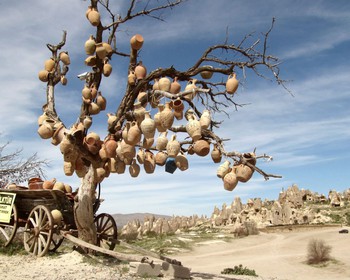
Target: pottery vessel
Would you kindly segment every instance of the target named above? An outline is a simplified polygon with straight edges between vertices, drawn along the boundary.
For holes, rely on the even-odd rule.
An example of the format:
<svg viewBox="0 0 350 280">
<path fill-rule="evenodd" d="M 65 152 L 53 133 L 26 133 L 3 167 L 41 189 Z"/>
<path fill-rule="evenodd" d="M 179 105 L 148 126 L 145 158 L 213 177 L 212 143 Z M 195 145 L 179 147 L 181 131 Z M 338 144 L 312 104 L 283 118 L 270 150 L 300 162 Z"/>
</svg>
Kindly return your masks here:
<svg viewBox="0 0 350 280">
<path fill-rule="evenodd" d="M 42 139 L 48 139 L 52 137 L 54 133 L 53 126 L 55 121 L 48 119 L 44 121 L 43 121 L 42 125 L 40 125 L 38 129 L 38 133 Z"/>
<path fill-rule="evenodd" d="M 151 151 L 147 150 L 146 149 L 145 155 L 144 164 L 143 164 L 145 172 L 148 174 L 150 174 L 154 172 L 156 164 L 155 163 L 155 159 L 154 155 Z"/>
<path fill-rule="evenodd" d="M 102 44 L 106 51 L 106 56 L 110 57 L 110 56 L 113 52 L 112 46 L 109 44 L 105 42 L 102 42 Z"/>
<path fill-rule="evenodd" d="M 145 155 L 145 150 L 141 148 L 140 148 L 137 154 L 136 158 L 139 164 L 143 164 L 144 163 Z"/>
<path fill-rule="evenodd" d="M 87 17 L 92 26 L 98 26 L 100 23 L 100 14 L 96 9 L 92 8 L 91 9 L 90 11 L 87 11 Z"/>
<path fill-rule="evenodd" d="M 114 135 L 109 135 L 104 142 L 105 150 L 106 150 L 106 154 L 108 158 L 112 158 L 116 156 L 117 141 L 115 139 Z"/>
<path fill-rule="evenodd" d="M 176 140 L 176 136 L 175 134 L 171 136 L 171 140 L 168 143 L 166 147 L 166 150 L 169 157 L 171 157 L 175 158 L 178 154 L 180 151 L 180 143 Z"/>
<path fill-rule="evenodd" d="M 126 142 L 131 145 L 135 145 L 134 146 L 140 142 L 141 140 L 142 134 L 141 130 L 138 126 L 136 121 L 132 121 L 134 122 L 131 122 L 129 128 L 127 132 Z"/>
<path fill-rule="evenodd" d="M 183 117 L 184 104 L 183 103 L 181 99 L 179 98 L 177 99 L 172 101 L 172 107 L 174 110 L 174 116 L 177 120 L 181 120 Z"/>
<path fill-rule="evenodd" d="M 50 180 L 44 180 L 42 186 L 43 189 L 52 189 L 54 185 L 56 182 L 56 178 L 54 178 Z"/>
<path fill-rule="evenodd" d="M 217 169 L 217 177 L 222 178 L 224 178 L 225 175 L 231 171 L 230 164 L 231 163 L 227 160 L 225 160 Z"/>
<path fill-rule="evenodd" d="M 43 184 L 43 180 L 40 178 L 36 177 L 34 178 L 30 178 L 28 181 L 28 188 L 31 189 L 42 189 Z"/>
<path fill-rule="evenodd" d="M 195 89 L 197 88 L 196 84 L 197 80 L 195 79 L 191 79 L 193 80 L 188 81 L 187 86 L 186 84 L 185 91 L 196 90 Z M 184 98 L 188 101 L 192 101 L 196 94 L 196 92 L 194 91 L 193 92 L 184 96 Z"/>
<path fill-rule="evenodd" d="M 160 132 L 165 132 L 167 129 L 162 126 L 161 119 L 161 114 L 165 107 L 164 104 L 158 104 L 158 111 L 154 116 L 154 120 L 156 129 Z"/>
<path fill-rule="evenodd" d="M 61 52 L 59 55 L 59 57 L 63 64 L 68 65 L 70 64 L 70 58 L 68 54 L 68 52 Z"/>
<path fill-rule="evenodd" d="M 182 171 L 184 171 L 188 169 L 188 161 L 185 155 L 181 152 L 175 157 L 175 163 L 177 167 L 178 168 Z"/>
<path fill-rule="evenodd" d="M 203 70 L 205 71 L 200 72 L 201 77 L 204 79 L 211 79 L 213 74 L 213 72 L 208 70 Z M 204 66 L 211 69 L 214 67 L 207 65 Z"/>
<path fill-rule="evenodd" d="M 161 125 L 164 129 L 168 129 L 172 127 L 174 120 L 174 113 L 170 107 L 170 102 L 166 102 L 165 105 L 164 110 L 161 111 L 160 115 L 160 119 Z"/>
<path fill-rule="evenodd" d="M 106 105 L 107 101 L 106 101 L 105 97 L 103 97 L 101 92 L 98 92 L 97 95 L 96 99 L 96 103 L 99 107 L 101 111 L 105 110 L 106 109 Z"/>
<path fill-rule="evenodd" d="M 169 92 L 170 90 L 171 83 L 170 79 L 166 77 L 161 77 L 163 78 L 160 78 L 158 82 L 159 90 Z"/>
<path fill-rule="evenodd" d="M 130 40 L 130 45 L 132 49 L 136 50 L 140 50 L 142 48 L 144 41 L 144 39 L 142 35 L 139 34 L 135 34 L 137 35 L 132 36 Z"/>
<path fill-rule="evenodd" d="M 134 106 L 133 113 L 134 117 L 138 124 L 140 125 L 142 121 L 143 121 L 145 117 L 145 113 L 146 111 L 144 107 L 142 106 L 140 102 L 136 102 L 135 104 L 134 102 Z"/>
<path fill-rule="evenodd" d="M 214 145 L 214 147 L 211 153 L 211 157 L 214 163 L 220 163 L 222 158 L 222 155 L 220 151 L 216 145 Z"/>
<path fill-rule="evenodd" d="M 166 150 L 166 145 L 167 147 L 168 140 L 166 136 L 167 136 L 167 132 L 161 132 L 158 138 L 157 137 L 156 148 L 159 151 Z"/>
<path fill-rule="evenodd" d="M 88 57 L 85 59 L 85 64 L 88 66 L 92 67 L 96 65 L 96 56 L 92 55 Z"/>
<path fill-rule="evenodd" d="M 168 157 L 167 153 L 162 151 L 159 151 L 155 156 L 155 163 L 160 166 L 164 166 Z"/>
<path fill-rule="evenodd" d="M 135 159 L 134 158 L 130 166 L 129 167 L 129 172 L 132 178 L 133 176 L 134 178 L 138 176 L 140 172 L 140 166 L 137 164 Z"/>
<path fill-rule="evenodd" d="M 197 155 L 203 157 L 209 154 L 210 150 L 210 146 L 209 143 L 205 140 L 199 140 L 194 143 L 194 150 Z"/>
<path fill-rule="evenodd" d="M 136 76 L 134 71 L 130 71 L 129 75 L 128 76 L 128 84 L 131 86 L 135 85 L 136 81 Z"/>
<path fill-rule="evenodd" d="M 202 136 L 201 135 L 201 129 L 200 120 L 199 122 L 194 114 L 193 114 L 188 117 L 188 119 L 189 119 L 186 125 L 186 130 L 188 134 L 189 134 L 193 141 L 194 142 L 198 141 Z"/>
<path fill-rule="evenodd" d="M 49 58 L 51 59 L 46 60 L 44 64 L 44 69 L 49 72 L 53 71 L 54 70 L 55 62 L 53 58 Z"/>
<path fill-rule="evenodd" d="M 211 114 L 209 110 L 204 110 L 202 113 L 202 114 L 199 121 L 200 121 L 200 125 L 202 129 L 208 129 L 209 125 L 210 127 L 211 121 Z"/>
<path fill-rule="evenodd" d="M 106 57 L 107 53 L 107 52 L 101 41 L 100 43 L 96 43 L 96 47 L 95 52 L 96 52 L 96 56 L 102 60 Z"/>
<path fill-rule="evenodd" d="M 94 115 L 98 114 L 101 110 L 99 106 L 94 102 L 91 102 L 89 105 L 88 110 L 90 114 L 90 115 Z"/>
<path fill-rule="evenodd" d="M 180 92 L 181 90 L 181 86 L 179 82 L 178 83 L 178 79 L 176 76 L 171 84 L 170 89 L 169 91 L 173 94 L 176 94 Z"/>
<path fill-rule="evenodd" d="M 64 161 L 63 170 L 65 175 L 67 176 L 71 176 L 73 175 L 75 170 L 74 168 L 74 164 L 72 162 L 68 161 Z"/>
<path fill-rule="evenodd" d="M 49 73 L 47 70 L 41 70 L 40 72 L 39 70 L 38 77 L 38 78 L 41 80 L 39 81 L 46 82 L 48 81 Z"/>
<path fill-rule="evenodd" d="M 232 191 L 237 186 L 238 182 L 237 176 L 236 176 L 235 172 L 231 171 L 232 172 L 229 172 L 224 176 L 223 181 L 224 185 L 224 189 L 228 191 Z"/>
<path fill-rule="evenodd" d="M 90 89 L 86 84 L 82 90 L 82 96 L 86 99 L 92 99 L 91 87 Z"/>
<path fill-rule="evenodd" d="M 92 55 L 94 54 L 96 49 L 96 45 L 95 45 L 96 43 L 94 38 L 93 35 L 90 35 L 89 39 L 85 42 L 84 47 L 85 51 L 87 55 Z"/>
<path fill-rule="evenodd" d="M 226 92 L 230 94 L 234 94 L 236 91 L 239 85 L 239 81 L 236 78 L 236 74 L 234 73 L 230 75 L 229 76 L 226 83 Z"/>
<path fill-rule="evenodd" d="M 141 79 L 145 78 L 147 73 L 147 69 L 146 68 L 142 63 L 142 62 L 141 60 L 137 66 L 136 66 L 134 71 L 136 76 L 136 79 L 140 80 Z"/>
<path fill-rule="evenodd" d="M 239 164 L 236 168 L 236 172 L 237 180 L 241 182 L 246 182 L 250 180 L 254 172 L 254 169 L 253 169 L 248 166 L 244 164 Z"/>
<path fill-rule="evenodd" d="M 142 144 L 142 147 L 146 149 L 148 149 L 152 148 L 152 146 L 154 142 L 154 138 L 152 137 L 153 138 L 148 138 L 144 137 Z"/>
<path fill-rule="evenodd" d="M 105 77 L 109 77 L 112 72 L 112 66 L 107 62 L 106 61 L 103 67 L 103 71 L 102 72 Z"/>
<path fill-rule="evenodd" d="M 155 131 L 156 129 L 154 120 L 151 118 L 149 110 L 145 112 L 145 117 L 143 121 L 141 122 L 140 127 L 143 134 L 145 138 L 154 138 Z"/>
</svg>

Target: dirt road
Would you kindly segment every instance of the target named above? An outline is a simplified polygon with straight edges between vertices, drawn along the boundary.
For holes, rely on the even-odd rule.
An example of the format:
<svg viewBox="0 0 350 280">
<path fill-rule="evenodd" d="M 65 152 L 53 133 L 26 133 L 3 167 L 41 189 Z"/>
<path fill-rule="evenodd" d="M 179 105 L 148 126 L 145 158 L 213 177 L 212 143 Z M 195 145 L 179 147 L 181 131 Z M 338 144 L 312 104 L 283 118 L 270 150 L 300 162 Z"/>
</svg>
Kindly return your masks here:
<svg viewBox="0 0 350 280">
<path fill-rule="evenodd" d="M 175 256 L 175 258 L 182 261 L 183 265 L 191 267 L 193 272 L 202 272 L 218 274 L 225 268 L 232 268 L 236 265 L 242 264 L 242 265 L 255 270 L 257 274 L 263 278 L 283 280 L 307 280 L 350 279 L 350 234 L 339 234 L 340 227 L 333 227 L 331 228 L 326 228 L 275 233 L 261 233 L 256 236 L 249 236 L 245 238 L 234 240 L 228 243 L 224 242 L 207 243 L 200 246 L 190 253 L 186 253 Z M 316 267 L 305 264 L 308 243 L 312 238 L 323 239 L 327 245 L 332 246 L 331 256 L 336 260 L 331 262 L 325 267 Z"/>
</svg>

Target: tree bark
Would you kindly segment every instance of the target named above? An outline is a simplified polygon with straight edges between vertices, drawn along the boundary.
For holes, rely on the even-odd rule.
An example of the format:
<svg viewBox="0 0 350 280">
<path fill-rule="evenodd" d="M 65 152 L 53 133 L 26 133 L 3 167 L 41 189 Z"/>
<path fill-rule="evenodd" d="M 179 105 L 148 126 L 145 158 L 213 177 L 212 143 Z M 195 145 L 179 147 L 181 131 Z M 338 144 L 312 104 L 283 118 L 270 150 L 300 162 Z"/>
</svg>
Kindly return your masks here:
<svg viewBox="0 0 350 280">
<path fill-rule="evenodd" d="M 78 232 L 78 237 L 82 240 L 91 244 L 97 244 L 96 226 L 94 222 L 94 211 L 93 206 L 95 202 L 96 198 L 96 193 L 95 189 L 94 176 L 95 172 L 94 167 L 90 164 L 89 170 L 83 178 L 76 197 L 74 205 L 74 216 Z"/>
</svg>

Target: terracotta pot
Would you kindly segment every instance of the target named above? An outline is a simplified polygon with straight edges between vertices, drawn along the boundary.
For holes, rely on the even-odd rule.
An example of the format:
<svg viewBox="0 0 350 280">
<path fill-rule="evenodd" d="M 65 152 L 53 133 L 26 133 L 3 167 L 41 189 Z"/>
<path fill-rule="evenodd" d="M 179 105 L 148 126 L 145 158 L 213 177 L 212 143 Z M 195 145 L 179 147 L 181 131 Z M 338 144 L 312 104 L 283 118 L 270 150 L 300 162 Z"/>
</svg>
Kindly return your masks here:
<svg viewBox="0 0 350 280">
<path fill-rule="evenodd" d="M 70 58 L 68 54 L 68 52 L 61 52 L 59 55 L 59 57 L 63 64 L 68 65 L 70 64 Z"/>
<path fill-rule="evenodd" d="M 210 147 L 209 143 L 205 140 L 199 140 L 194 143 L 194 150 L 197 155 L 200 156 L 204 157 L 204 156 L 208 155 L 210 151 Z"/>
<path fill-rule="evenodd" d="M 92 26 L 98 26 L 100 23 L 100 14 L 96 9 L 92 8 L 87 14 L 87 17 Z"/>
<path fill-rule="evenodd" d="M 229 76 L 226 83 L 226 92 L 230 94 L 234 94 L 236 91 L 239 85 L 239 81 L 236 78 L 236 74 L 234 73 L 230 75 Z"/>
<path fill-rule="evenodd" d="M 161 113 L 164 109 L 165 108 L 164 104 L 158 104 L 158 111 L 154 116 L 154 120 L 156 129 L 160 132 L 165 132 L 167 129 L 162 126 L 161 119 Z"/>
<path fill-rule="evenodd" d="M 84 121 L 83 119 L 83 124 L 85 129 L 89 129 L 90 128 L 92 124 L 92 120 L 91 116 L 85 116 Z"/>
<path fill-rule="evenodd" d="M 213 72 L 208 70 L 203 70 L 205 71 L 200 72 L 201 77 L 204 79 L 211 79 L 213 74 Z M 204 66 L 211 69 L 214 67 L 207 65 Z"/>
<path fill-rule="evenodd" d="M 146 111 L 144 107 L 142 106 L 140 102 L 136 102 L 135 104 L 134 102 L 134 106 L 133 113 L 134 117 L 138 124 L 140 125 L 143 120 L 144 120 L 145 116 L 145 111 Z"/>
<path fill-rule="evenodd" d="M 154 138 L 144 138 L 142 143 L 142 147 L 146 149 L 148 149 L 152 148 L 152 146 L 154 142 Z"/>
<path fill-rule="evenodd" d="M 218 163 L 221 162 L 222 156 L 220 151 L 216 145 L 214 145 L 214 147 L 211 153 L 211 157 L 214 163 Z"/>
<path fill-rule="evenodd" d="M 193 114 L 188 117 L 188 119 L 189 119 L 186 125 L 186 130 L 194 142 L 198 141 L 202 136 L 201 133 L 201 128 L 200 121 L 197 120 L 194 114 Z"/>
<path fill-rule="evenodd" d="M 108 120 L 107 118 L 107 120 L 108 126 L 112 126 L 115 122 L 117 119 L 117 118 L 114 114 L 110 113 L 107 113 Z"/>
<path fill-rule="evenodd" d="M 135 148 L 134 146 L 127 143 L 123 140 L 122 139 L 120 146 L 121 144 L 121 152 L 124 158 L 125 161 L 125 159 L 129 160 L 132 159 L 135 155 L 136 153 Z"/>
<path fill-rule="evenodd" d="M 86 42 L 85 41 L 84 48 L 87 55 L 92 55 L 94 54 L 96 49 L 96 45 L 95 45 L 96 43 L 94 38 L 92 34 Z"/>
<path fill-rule="evenodd" d="M 160 89 L 159 86 L 159 80 L 160 79 L 156 78 L 154 79 L 154 83 L 152 87 L 153 90 L 159 90 Z"/>
<path fill-rule="evenodd" d="M 44 121 L 43 121 L 42 125 L 39 126 L 38 131 L 39 136 L 43 139 L 48 139 L 52 137 L 54 133 L 53 127 L 54 121 L 49 119 L 48 119 Z"/>
<path fill-rule="evenodd" d="M 150 112 L 148 111 L 145 112 L 145 117 L 143 121 L 141 122 L 140 127 L 143 134 L 145 138 L 154 138 L 155 130 L 156 130 L 155 123 L 153 119 L 151 119 Z"/>
<path fill-rule="evenodd" d="M 241 182 L 246 182 L 250 180 L 254 172 L 254 169 L 253 169 L 248 166 L 243 164 L 239 164 L 236 168 L 236 172 L 237 180 Z"/>
<path fill-rule="evenodd" d="M 66 84 L 67 86 L 67 81 L 68 81 L 66 77 L 63 75 L 62 75 L 60 80 L 61 84 L 65 86 Z"/>
<path fill-rule="evenodd" d="M 146 67 L 142 64 L 142 61 L 140 61 L 138 65 L 135 68 L 135 72 L 134 70 L 136 77 L 136 79 L 140 80 L 146 77 L 147 71 Z"/>
<path fill-rule="evenodd" d="M 167 153 L 162 151 L 158 152 L 155 156 L 155 163 L 160 166 L 164 166 L 168 157 Z"/>
<path fill-rule="evenodd" d="M 183 103 L 181 99 L 179 98 L 177 99 L 172 101 L 172 107 L 174 110 L 174 116 L 177 120 L 181 120 L 183 117 L 184 104 Z"/>
<path fill-rule="evenodd" d="M 131 122 L 129 128 L 127 132 L 126 142 L 131 145 L 135 145 L 139 143 L 141 140 L 141 138 L 142 134 L 140 129 L 135 121 L 133 122 Z"/>
<path fill-rule="evenodd" d="M 156 149 L 159 151 L 165 150 L 168 142 L 168 140 L 166 136 L 167 136 L 167 132 L 162 132 L 157 139 L 156 145 Z"/>
<path fill-rule="evenodd" d="M 91 87 L 90 89 L 86 84 L 82 90 L 82 96 L 86 99 L 92 99 Z"/>
<path fill-rule="evenodd" d="M 46 82 L 48 81 L 49 73 L 47 70 L 41 70 L 40 72 L 39 70 L 38 77 L 38 78 L 41 80 L 39 81 Z"/>
<path fill-rule="evenodd" d="M 115 139 L 113 135 L 109 135 L 104 142 L 105 150 L 106 150 L 106 154 L 108 158 L 112 158 L 116 156 L 117 141 Z"/>
<path fill-rule="evenodd" d="M 141 148 L 140 148 L 137 154 L 136 158 L 138 162 L 138 163 L 142 164 L 144 163 L 145 155 L 145 150 Z"/>
<path fill-rule="evenodd" d="M 129 172 L 132 178 L 133 177 L 137 177 L 139 175 L 140 171 L 140 166 L 137 164 L 135 159 L 133 159 L 132 163 L 129 167 Z"/>
<path fill-rule="evenodd" d="M 151 151 L 147 150 L 146 149 L 145 155 L 144 164 L 144 169 L 146 173 L 150 174 L 154 172 L 156 164 L 155 163 L 155 159 L 154 155 Z"/>
<path fill-rule="evenodd" d="M 106 62 L 103 67 L 103 71 L 102 72 L 105 77 L 109 77 L 112 72 L 112 66 L 107 62 Z"/>
<path fill-rule="evenodd" d="M 30 178 L 28 182 L 28 188 L 31 189 L 42 189 L 43 187 L 43 180 L 40 178 L 36 177 L 34 178 Z"/>
<path fill-rule="evenodd" d="M 197 80 L 195 79 L 193 79 L 189 81 L 188 82 L 185 88 L 185 91 L 193 90 L 197 88 L 196 84 Z M 195 92 L 188 94 L 183 97 L 188 101 L 192 101 L 196 94 L 196 92 Z"/>
<path fill-rule="evenodd" d="M 106 101 L 105 97 L 103 97 L 101 92 L 98 92 L 97 94 L 96 103 L 102 111 L 106 109 L 106 105 L 107 101 Z"/>
<path fill-rule="evenodd" d="M 42 125 L 45 120 L 49 119 L 48 115 L 44 112 L 43 114 L 38 117 L 38 124 L 39 126 Z"/>
<path fill-rule="evenodd" d="M 236 175 L 233 171 L 229 172 L 224 176 L 223 181 L 224 185 L 224 189 L 228 191 L 232 191 L 237 185 L 238 184 L 238 180 Z"/>
<path fill-rule="evenodd" d="M 64 161 L 64 163 L 63 170 L 65 175 L 67 176 L 71 176 L 73 175 L 75 170 L 74 167 L 73 163 L 72 162 Z"/>
<path fill-rule="evenodd" d="M 85 59 L 85 64 L 88 66 L 92 67 L 96 65 L 96 56 L 92 55 L 88 57 Z"/>
<path fill-rule="evenodd" d="M 166 77 L 161 77 L 163 78 L 160 78 L 158 82 L 159 90 L 169 92 L 170 90 L 171 83 L 170 79 Z"/>
<path fill-rule="evenodd" d="M 42 186 L 43 189 L 53 189 L 53 187 L 56 182 L 56 178 L 54 178 L 50 180 L 44 180 Z"/>
<path fill-rule="evenodd" d="M 110 56 L 113 52 L 113 49 L 111 45 L 105 42 L 102 42 L 102 44 L 106 51 L 107 52 L 107 56 L 110 57 Z"/>
<path fill-rule="evenodd" d="M 54 145 L 56 145 L 60 144 L 63 139 L 65 134 L 67 131 L 67 130 L 61 122 L 60 125 L 56 128 L 55 129 L 54 134 L 53 134 L 51 143 Z"/>
<path fill-rule="evenodd" d="M 136 81 L 136 76 L 134 71 L 131 71 L 128 76 L 128 84 L 131 86 L 135 85 Z"/>
<path fill-rule="evenodd" d="M 126 166 L 123 160 L 117 159 L 116 162 L 116 170 L 118 174 L 123 174 L 125 172 Z"/>
<path fill-rule="evenodd" d="M 161 126 L 165 129 L 169 129 L 172 127 L 174 120 L 174 113 L 170 107 L 170 102 L 166 102 L 165 105 L 164 110 L 162 110 L 160 114 L 160 118 Z"/>
<path fill-rule="evenodd" d="M 53 58 L 49 58 L 51 59 L 46 60 L 44 64 L 44 69 L 49 72 L 53 71 L 55 66 L 55 62 Z"/>
<path fill-rule="evenodd" d="M 175 163 L 177 167 L 178 168 L 182 171 L 184 171 L 188 169 L 188 161 L 185 155 L 181 152 L 175 157 Z"/>
<path fill-rule="evenodd" d="M 91 102 L 89 105 L 88 110 L 91 116 L 92 115 L 97 115 L 101 110 L 99 106 L 94 102 Z"/>
<path fill-rule="evenodd" d="M 172 135 L 171 139 L 168 143 L 166 148 L 168 156 L 171 157 L 175 158 L 180 151 L 180 144 L 176 139 L 176 134 Z"/>
<path fill-rule="evenodd" d="M 170 91 L 171 93 L 176 94 L 180 92 L 181 90 L 181 86 L 179 82 L 178 83 L 178 79 L 176 76 L 171 84 L 170 89 Z"/>
<path fill-rule="evenodd" d="M 210 127 L 211 121 L 211 115 L 209 110 L 204 110 L 202 113 L 202 114 L 199 121 L 200 121 L 200 125 L 202 129 L 208 129 L 209 125 Z"/>
<path fill-rule="evenodd" d="M 144 39 L 142 35 L 138 34 L 137 34 L 133 36 L 132 36 L 130 40 L 130 45 L 132 49 L 137 50 L 141 49 L 143 45 L 144 41 Z"/>
<path fill-rule="evenodd" d="M 225 175 L 231 171 L 230 164 L 231 163 L 227 160 L 224 161 L 226 162 L 224 162 L 218 167 L 217 172 L 217 177 L 222 178 L 224 178 Z"/>
<path fill-rule="evenodd" d="M 96 50 L 95 48 L 96 55 L 98 58 L 102 60 L 106 57 L 107 53 L 106 49 L 104 47 L 102 42 L 98 43 L 96 43 Z"/>
</svg>

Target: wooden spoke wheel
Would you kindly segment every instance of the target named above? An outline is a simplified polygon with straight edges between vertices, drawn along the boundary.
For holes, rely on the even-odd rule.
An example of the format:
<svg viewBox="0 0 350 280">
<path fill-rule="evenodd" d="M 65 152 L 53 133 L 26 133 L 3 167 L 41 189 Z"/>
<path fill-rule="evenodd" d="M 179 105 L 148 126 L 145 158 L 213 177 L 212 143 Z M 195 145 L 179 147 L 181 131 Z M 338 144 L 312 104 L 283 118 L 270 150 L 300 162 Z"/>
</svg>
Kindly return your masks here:
<svg viewBox="0 0 350 280">
<path fill-rule="evenodd" d="M 11 218 L 9 223 L 0 223 L 0 241 L 2 245 L 6 247 L 7 246 L 11 243 L 16 234 L 16 233 L 18 226 L 18 213 L 17 208 L 15 204 L 14 203 L 12 209 L 11 214 Z"/>
<path fill-rule="evenodd" d="M 30 213 L 26 224 L 24 230 L 24 246 L 26 251 L 40 257 L 45 255 L 48 252 L 52 238 L 53 232 L 53 219 L 50 210 L 46 206 L 40 205 L 36 205 Z"/>
<path fill-rule="evenodd" d="M 117 240 L 117 227 L 116 223 L 114 219 L 111 215 L 104 213 L 102 213 L 95 217 L 95 221 L 97 233 L 97 244 L 98 246 L 106 249 L 113 250 L 115 247 Z"/>
<path fill-rule="evenodd" d="M 49 249 L 50 252 L 54 252 L 59 248 L 62 243 L 64 239 L 64 237 L 60 234 L 58 232 L 54 232 L 52 236 L 52 239 L 50 244 Z"/>
</svg>

